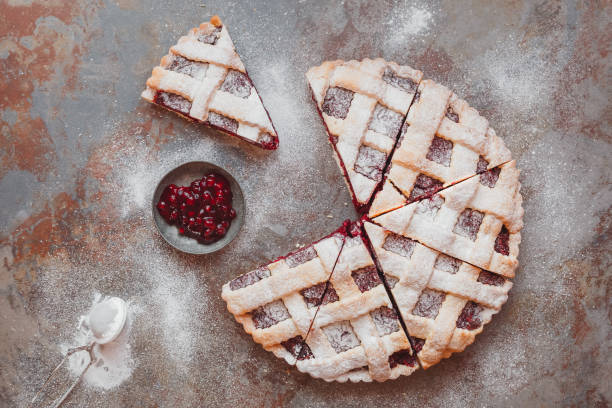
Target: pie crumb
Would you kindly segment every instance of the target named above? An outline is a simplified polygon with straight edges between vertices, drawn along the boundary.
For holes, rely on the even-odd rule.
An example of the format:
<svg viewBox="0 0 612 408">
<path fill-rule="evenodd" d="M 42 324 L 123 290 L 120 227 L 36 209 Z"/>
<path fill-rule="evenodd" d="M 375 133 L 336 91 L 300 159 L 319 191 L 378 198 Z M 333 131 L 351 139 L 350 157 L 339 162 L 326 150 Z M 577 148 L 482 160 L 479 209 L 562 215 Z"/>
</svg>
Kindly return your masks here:
<svg viewBox="0 0 612 408">
<path fill-rule="evenodd" d="M 218 15 L 214 15 L 210 20 L 211 24 L 215 25 L 214 26 L 218 27 L 222 26 L 222 23 Z"/>
</svg>

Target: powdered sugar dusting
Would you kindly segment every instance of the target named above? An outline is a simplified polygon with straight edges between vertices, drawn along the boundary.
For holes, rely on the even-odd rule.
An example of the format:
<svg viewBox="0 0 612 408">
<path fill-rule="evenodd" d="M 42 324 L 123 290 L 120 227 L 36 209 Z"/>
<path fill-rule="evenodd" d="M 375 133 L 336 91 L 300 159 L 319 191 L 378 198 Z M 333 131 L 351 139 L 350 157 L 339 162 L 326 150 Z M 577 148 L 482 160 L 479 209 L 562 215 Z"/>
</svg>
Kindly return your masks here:
<svg viewBox="0 0 612 408">
<path fill-rule="evenodd" d="M 128 316 L 122 332 L 114 341 L 103 345 L 95 345 L 93 351 L 95 362 L 88 368 L 83 377 L 83 382 L 87 385 L 108 390 L 118 386 L 131 377 L 135 364 L 131 354 L 131 347 L 129 343 L 130 327 L 135 315 L 133 308 L 128 303 Z M 60 349 L 64 355 L 70 348 L 86 345 L 93 341 L 92 331 L 87 327 L 87 315 L 82 315 L 79 319 L 77 333 L 71 345 L 62 345 Z M 76 378 L 84 371 L 90 360 L 89 355 L 85 350 L 71 355 L 68 361 L 68 366 L 72 376 Z M 95 292 L 92 308 L 103 300 L 103 296 Z"/>
<path fill-rule="evenodd" d="M 401 13 L 392 13 L 390 19 L 385 23 L 391 34 L 387 40 L 387 43 L 394 47 L 399 46 L 404 42 L 410 39 L 427 33 L 433 20 L 433 14 L 431 10 L 421 7 L 413 6 Z"/>
</svg>

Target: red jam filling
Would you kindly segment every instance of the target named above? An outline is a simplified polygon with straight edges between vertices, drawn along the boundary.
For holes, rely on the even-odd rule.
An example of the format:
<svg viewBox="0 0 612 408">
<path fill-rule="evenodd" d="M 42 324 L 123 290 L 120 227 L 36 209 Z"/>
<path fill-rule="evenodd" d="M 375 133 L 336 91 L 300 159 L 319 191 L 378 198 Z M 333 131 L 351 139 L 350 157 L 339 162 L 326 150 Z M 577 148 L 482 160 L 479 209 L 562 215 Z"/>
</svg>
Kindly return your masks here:
<svg viewBox="0 0 612 408">
<path fill-rule="evenodd" d="M 229 283 L 230 289 L 234 291 L 251 285 L 267 277 L 271 276 L 271 272 L 266 266 L 260 267 L 236 278 Z"/>
<path fill-rule="evenodd" d="M 368 146 L 362 145 L 359 149 L 358 155 L 354 167 L 355 172 L 359 173 L 372 180 L 379 182 L 382 180 L 383 171 L 387 160 L 387 155 L 383 152 Z"/>
<path fill-rule="evenodd" d="M 259 142 L 263 148 L 269 150 L 273 150 L 277 148 L 278 146 L 278 139 L 268 133 L 263 133 L 263 131 L 260 135 Z"/>
<path fill-rule="evenodd" d="M 425 289 L 421 294 L 412 312 L 412 314 L 423 317 L 434 319 L 437 317 L 440 308 L 445 299 L 446 294 L 445 293 L 430 289 Z"/>
<path fill-rule="evenodd" d="M 369 124 L 369 129 L 381 134 L 385 135 L 395 140 L 399 133 L 403 120 L 403 116 L 396 112 L 386 108 L 382 104 L 377 104 L 376 106 Z"/>
<path fill-rule="evenodd" d="M 496 239 L 494 247 L 495 251 L 504 255 L 509 255 L 509 232 L 504 225 L 501 230 Z"/>
<path fill-rule="evenodd" d="M 459 123 L 459 117 L 457 113 L 455 113 L 453 109 L 449 106 L 445 115 L 447 118 L 457 123 Z"/>
<path fill-rule="evenodd" d="M 341 119 L 345 119 L 348 113 L 354 94 L 354 92 L 338 87 L 328 88 L 321 109 L 325 114 Z"/>
<path fill-rule="evenodd" d="M 169 109 L 177 112 L 184 115 L 189 115 L 191 108 L 192 103 L 187 99 L 179 95 L 162 91 L 157 91 L 154 97 L 154 103 L 161 105 Z"/>
<path fill-rule="evenodd" d="M 505 279 L 501 276 L 495 274 L 485 270 L 482 270 L 479 275 L 477 281 L 484 284 L 488 285 L 497 286 L 503 286 L 505 283 Z"/>
<path fill-rule="evenodd" d="M 392 354 L 389 358 L 389 363 L 391 368 L 393 368 L 400 364 L 413 367 L 416 365 L 416 357 L 412 354 L 410 350 L 401 350 Z"/>
<path fill-rule="evenodd" d="M 413 342 L 414 350 L 417 354 L 418 353 L 422 350 L 424 345 L 426 341 L 425 339 L 417 338 L 413 338 Z"/>
<path fill-rule="evenodd" d="M 389 233 L 385 239 L 382 247 L 386 250 L 390 251 L 407 258 L 411 257 L 417 242 L 413 240 L 394 233 Z"/>
<path fill-rule="evenodd" d="M 382 282 L 379 277 L 378 272 L 375 266 L 370 266 L 361 268 L 351 273 L 355 282 L 359 289 L 362 293 L 367 291 L 381 284 Z"/>
<path fill-rule="evenodd" d="M 416 179 L 415 183 L 408 199 L 411 202 L 415 201 L 426 196 L 433 194 L 442 189 L 443 183 L 440 181 L 428 176 L 423 174 L 419 174 Z"/>
<path fill-rule="evenodd" d="M 475 241 L 481 224 L 484 217 L 484 213 L 471 209 L 467 208 L 461 213 L 455 226 L 453 232 L 468 238 L 473 241 Z"/>
<path fill-rule="evenodd" d="M 236 216 L 236 212 L 232 205 L 232 194 L 229 182 L 224 177 L 217 174 L 211 173 L 203 178 L 192 182 L 189 186 L 176 187 L 173 183 L 165 188 L 157 204 L 158 213 L 170 224 L 178 226 L 179 234 L 193 238 L 204 244 L 209 244 L 217 241 L 225 236 L 233 220 Z"/>
<path fill-rule="evenodd" d="M 197 40 L 201 42 L 213 45 L 215 45 L 220 35 L 221 29 L 222 31 L 222 26 L 218 26 L 220 27 L 216 27 L 214 30 L 207 32 L 200 32 L 198 35 Z"/>
<path fill-rule="evenodd" d="M 487 170 L 489 163 L 483 156 L 479 156 L 479 161 L 477 162 L 476 171 L 477 174 L 483 173 L 483 172 L 487 171 Z"/>
<path fill-rule="evenodd" d="M 479 181 L 481 184 L 490 188 L 494 188 L 500 175 L 501 169 L 500 167 L 496 167 L 492 169 L 487 170 L 489 162 L 480 155 L 477 165 L 476 170 L 476 174 L 480 174 Z"/>
<path fill-rule="evenodd" d="M 184 74 L 189 76 L 200 80 L 204 80 L 208 66 L 208 64 L 187 59 L 179 55 L 174 55 L 170 64 L 165 68 L 168 70 Z"/>
<path fill-rule="evenodd" d="M 251 312 L 251 317 L 256 328 L 259 329 L 264 329 L 275 325 L 291 317 L 282 300 L 277 300 L 260 307 Z"/>
<path fill-rule="evenodd" d="M 462 311 L 456 322 L 456 327 L 463 329 L 472 330 L 479 328 L 482 324 L 481 316 L 482 308 L 480 305 L 471 301 L 468 301 Z"/>
<path fill-rule="evenodd" d="M 479 175 L 479 181 L 481 184 L 490 188 L 494 188 L 496 184 L 500 174 L 501 170 L 501 168 L 497 167 L 492 169 L 491 169 Z"/>
<path fill-rule="evenodd" d="M 394 309 L 384 306 L 374 310 L 370 313 L 378 332 L 380 336 L 384 336 L 400 330 L 398 318 L 396 313 Z"/>
<path fill-rule="evenodd" d="M 302 336 L 299 335 L 282 342 L 281 341 L 281 345 L 290 353 L 299 360 L 309 359 L 313 357 L 313 355 L 308 345 L 303 340 Z"/>
<path fill-rule="evenodd" d="M 237 130 L 238 130 L 239 124 L 236 120 L 222 115 L 215 112 L 209 112 L 207 121 L 210 125 L 214 126 L 231 133 L 236 134 Z"/>
<path fill-rule="evenodd" d="M 220 89 L 222 91 L 227 92 L 239 97 L 244 98 L 248 98 L 251 92 L 252 85 L 247 75 L 239 71 L 235 70 L 230 70 L 222 85 Z"/>
<path fill-rule="evenodd" d="M 313 246 L 310 246 L 297 252 L 292 253 L 286 256 L 285 261 L 289 268 L 294 268 L 313 259 L 317 257 L 317 252 Z"/>
<path fill-rule="evenodd" d="M 304 289 L 299 293 L 303 296 L 308 308 L 316 307 L 317 306 L 335 302 L 339 300 L 337 293 L 330 283 L 326 291 L 326 284 L 327 283 L 323 282 L 308 288 Z"/>
<path fill-rule="evenodd" d="M 453 142 L 436 136 L 433 139 L 427 154 L 426 157 L 427 159 L 435 162 L 444 166 L 449 167 L 450 165 L 453 146 Z"/>
<path fill-rule="evenodd" d="M 397 88 L 402 89 L 409 92 L 416 92 L 418 84 L 410 78 L 402 77 L 400 76 L 394 71 L 388 67 L 384 71 L 382 79 L 387 83 Z"/>
<path fill-rule="evenodd" d="M 434 266 L 434 269 L 449 273 L 450 274 L 456 274 L 460 267 L 461 261 L 453 257 L 448 256 L 444 254 L 440 253 L 436 259 Z"/>
</svg>

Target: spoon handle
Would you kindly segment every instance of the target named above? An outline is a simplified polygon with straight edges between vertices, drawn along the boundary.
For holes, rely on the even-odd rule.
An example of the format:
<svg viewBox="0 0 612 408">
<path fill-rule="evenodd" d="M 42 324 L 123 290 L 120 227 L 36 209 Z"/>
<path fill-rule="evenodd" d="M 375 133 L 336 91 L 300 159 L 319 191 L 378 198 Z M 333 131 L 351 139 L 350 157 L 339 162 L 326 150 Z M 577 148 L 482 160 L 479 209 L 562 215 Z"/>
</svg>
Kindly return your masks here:
<svg viewBox="0 0 612 408">
<path fill-rule="evenodd" d="M 71 386 L 68 390 L 55 405 L 56 407 L 63 402 L 68 395 L 76 385 L 81 379 L 87 370 L 93 363 L 94 361 L 92 353 L 93 347 L 95 343 L 91 343 L 91 344 L 69 349 L 65 356 L 57 366 L 53 370 L 49 375 L 43 384 L 29 403 L 28 408 L 31 408 L 36 400 L 49 383 L 53 377 L 58 371 L 62 365 L 66 362 L 69 357 L 76 352 L 83 351 L 87 351 L 90 356 L 90 362 L 84 369 L 79 376 Z"/>
</svg>

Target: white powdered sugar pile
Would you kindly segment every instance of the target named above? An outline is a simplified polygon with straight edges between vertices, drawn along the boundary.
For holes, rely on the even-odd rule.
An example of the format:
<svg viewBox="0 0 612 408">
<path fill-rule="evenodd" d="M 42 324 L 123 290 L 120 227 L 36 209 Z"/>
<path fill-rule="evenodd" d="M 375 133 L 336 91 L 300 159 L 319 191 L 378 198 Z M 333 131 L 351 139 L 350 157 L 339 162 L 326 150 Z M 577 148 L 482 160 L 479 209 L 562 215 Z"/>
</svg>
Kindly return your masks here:
<svg viewBox="0 0 612 408">
<path fill-rule="evenodd" d="M 84 384 L 107 390 L 117 387 L 131 376 L 135 365 L 134 361 L 131 356 L 131 348 L 129 342 L 129 335 L 131 322 L 134 317 L 133 308 L 128 305 L 128 316 L 121 334 L 113 341 L 103 345 L 94 345 L 93 354 L 97 360 L 86 371 L 82 380 Z M 88 325 L 88 317 L 95 306 L 105 299 L 100 293 L 96 293 L 90 310 L 87 314 L 80 316 L 77 333 L 72 344 L 60 346 L 64 354 L 70 349 L 92 343 L 93 335 Z M 68 361 L 68 367 L 73 377 L 78 377 L 89 364 L 90 358 L 86 350 L 72 354 Z"/>
</svg>

